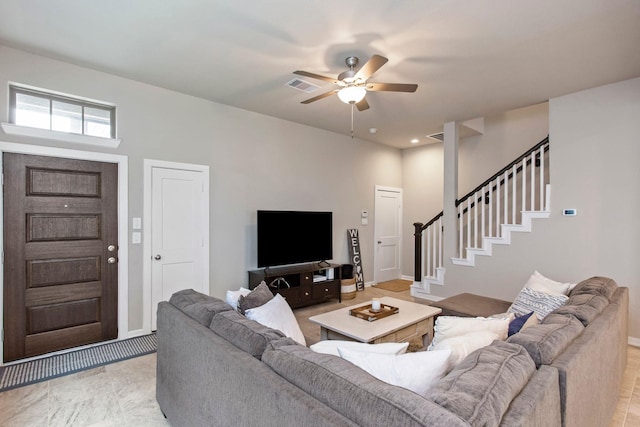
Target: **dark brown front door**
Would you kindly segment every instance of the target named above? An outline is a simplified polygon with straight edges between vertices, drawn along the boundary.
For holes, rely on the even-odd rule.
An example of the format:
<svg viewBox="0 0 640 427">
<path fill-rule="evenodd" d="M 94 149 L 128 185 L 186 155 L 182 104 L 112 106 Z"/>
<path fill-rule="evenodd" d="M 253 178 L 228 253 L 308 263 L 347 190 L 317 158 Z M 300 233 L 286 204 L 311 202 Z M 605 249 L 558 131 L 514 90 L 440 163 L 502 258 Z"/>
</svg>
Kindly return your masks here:
<svg viewBox="0 0 640 427">
<path fill-rule="evenodd" d="M 117 164 L 5 153 L 3 157 L 4 188 L 4 361 L 10 361 L 72 347 L 117 338 L 117 274 Z"/>
</svg>

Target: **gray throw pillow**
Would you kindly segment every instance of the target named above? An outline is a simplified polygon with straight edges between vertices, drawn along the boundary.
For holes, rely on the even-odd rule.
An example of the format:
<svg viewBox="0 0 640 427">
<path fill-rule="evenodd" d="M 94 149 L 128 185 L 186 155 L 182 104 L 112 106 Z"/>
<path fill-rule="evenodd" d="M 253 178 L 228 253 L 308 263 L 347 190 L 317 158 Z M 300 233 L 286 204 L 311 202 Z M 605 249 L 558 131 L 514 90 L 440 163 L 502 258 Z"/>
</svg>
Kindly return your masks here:
<svg viewBox="0 0 640 427">
<path fill-rule="evenodd" d="M 241 314 L 245 314 L 245 311 L 252 308 L 258 307 L 263 305 L 272 299 L 273 295 L 268 286 L 263 282 L 256 287 L 252 291 L 252 292 L 245 296 L 241 295 L 238 300 L 238 310 Z"/>
</svg>

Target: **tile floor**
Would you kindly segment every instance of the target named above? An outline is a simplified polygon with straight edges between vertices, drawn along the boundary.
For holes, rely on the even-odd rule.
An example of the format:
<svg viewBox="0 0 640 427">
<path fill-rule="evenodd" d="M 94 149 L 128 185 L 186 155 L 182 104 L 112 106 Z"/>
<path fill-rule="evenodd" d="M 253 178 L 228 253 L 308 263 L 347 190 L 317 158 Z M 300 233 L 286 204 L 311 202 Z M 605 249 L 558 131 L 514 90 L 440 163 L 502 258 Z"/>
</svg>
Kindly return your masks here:
<svg viewBox="0 0 640 427">
<path fill-rule="evenodd" d="M 40 383 L 0 393 L 0 427 L 41 427 L 54 426 L 77 427 L 85 426 L 106 427 L 123 427 L 168 426 L 155 400 L 155 376 L 156 354 L 151 354 Z M 640 426 L 640 348 L 629 346 L 627 367 L 616 412 L 609 427 L 623 427 Z M 417 302 L 425 301 L 412 299 L 408 292 L 391 292 L 368 287 L 364 292 L 359 292 L 355 299 L 331 302 L 294 311 L 309 345 L 319 341 L 319 327 L 308 320 L 310 316 L 338 308 L 369 301 L 373 297 L 390 296 Z"/>
</svg>

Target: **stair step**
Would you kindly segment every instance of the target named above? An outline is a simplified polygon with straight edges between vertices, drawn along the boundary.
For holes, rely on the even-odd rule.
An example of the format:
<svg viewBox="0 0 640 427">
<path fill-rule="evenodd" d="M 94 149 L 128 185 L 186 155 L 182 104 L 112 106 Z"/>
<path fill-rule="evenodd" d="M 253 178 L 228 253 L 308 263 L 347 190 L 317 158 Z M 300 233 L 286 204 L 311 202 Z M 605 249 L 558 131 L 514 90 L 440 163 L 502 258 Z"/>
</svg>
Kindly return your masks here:
<svg viewBox="0 0 640 427">
<path fill-rule="evenodd" d="M 466 247 L 466 258 L 451 258 L 452 264 L 472 267 L 475 266 L 475 256 L 492 256 L 492 245 L 511 245 L 511 232 L 531 232 L 532 228 L 532 219 L 543 218 L 547 218 L 551 215 L 549 211 L 522 211 L 522 224 L 500 224 L 501 236 L 482 237 L 483 248 Z"/>
</svg>

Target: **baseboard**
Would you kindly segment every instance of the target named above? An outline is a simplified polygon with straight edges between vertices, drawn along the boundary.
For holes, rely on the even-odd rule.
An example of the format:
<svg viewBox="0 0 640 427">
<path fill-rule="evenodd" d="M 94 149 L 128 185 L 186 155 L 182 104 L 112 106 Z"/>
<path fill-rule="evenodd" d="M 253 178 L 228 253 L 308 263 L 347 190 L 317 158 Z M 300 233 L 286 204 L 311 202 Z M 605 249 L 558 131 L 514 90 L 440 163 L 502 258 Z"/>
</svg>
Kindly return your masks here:
<svg viewBox="0 0 640 427">
<path fill-rule="evenodd" d="M 132 338 L 149 334 L 149 332 L 147 332 L 143 329 L 139 329 L 137 330 L 129 331 L 127 334 L 127 338 Z"/>
<path fill-rule="evenodd" d="M 640 349 L 640 338 L 632 337 L 628 337 L 628 344 L 635 347 L 639 347 Z"/>
</svg>

